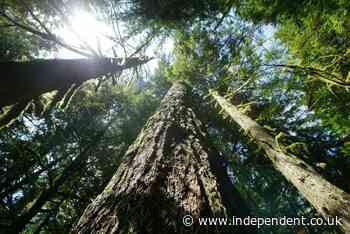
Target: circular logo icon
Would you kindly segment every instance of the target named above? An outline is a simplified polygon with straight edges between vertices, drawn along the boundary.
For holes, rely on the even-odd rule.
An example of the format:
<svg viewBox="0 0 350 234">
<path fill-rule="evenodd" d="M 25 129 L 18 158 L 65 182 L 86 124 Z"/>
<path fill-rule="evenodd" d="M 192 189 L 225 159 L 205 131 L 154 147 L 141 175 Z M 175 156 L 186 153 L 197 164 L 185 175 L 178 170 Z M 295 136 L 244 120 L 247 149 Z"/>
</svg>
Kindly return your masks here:
<svg viewBox="0 0 350 234">
<path fill-rule="evenodd" d="M 188 227 L 192 225 L 193 223 L 193 219 L 191 215 L 185 215 L 183 218 L 183 224 Z"/>
</svg>

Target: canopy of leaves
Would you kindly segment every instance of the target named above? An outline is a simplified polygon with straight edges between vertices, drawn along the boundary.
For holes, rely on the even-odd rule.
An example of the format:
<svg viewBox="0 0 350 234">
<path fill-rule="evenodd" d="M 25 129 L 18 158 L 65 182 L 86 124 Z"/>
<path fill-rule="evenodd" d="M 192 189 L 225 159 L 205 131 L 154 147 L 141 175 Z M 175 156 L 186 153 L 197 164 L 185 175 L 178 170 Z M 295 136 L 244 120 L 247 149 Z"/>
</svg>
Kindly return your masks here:
<svg viewBox="0 0 350 234">
<path fill-rule="evenodd" d="M 43 112 L 38 98 L 11 127 L 0 130 L 0 162 L 1 184 L 0 227 L 13 225 L 13 219 L 29 209 L 39 194 L 51 186 L 57 177 L 88 147 L 93 145 L 93 152 L 87 152 L 86 158 L 64 184 L 54 193 L 26 227 L 25 233 L 66 233 L 77 220 L 88 203 L 100 193 L 115 171 L 124 153 L 173 81 L 182 79 L 191 85 L 195 99 L 193 106 L 208 129 L 211 142 L 225 159 L 232 180 L 251 210 L 252 215 L 259 217 L 298 216 L 314 217 L 315 211 L 303 198 L 267 161 L 261 149 L 219 110 L 207 96 L 208 89 L 215 89 L 276 136 L 282 132 L 285 136 L 279 140 L 286 150 L 299 155 L 330 181 L 350 193 L 350 156 L 349 31 L 349 3 L 345 0 L 319 1 L 269 1 L 255 0 L 233 1 L 180 1 L 132 0 L 123 5 L 120 1 L 78 1 L 82 7 L 92 8 L 109 17 L 111 21 L 122 20 L 132 23 L 126 30 L 130 35 L 120 36 L 118 43 L 144 31 L 153 32 L 139 43 L 142 51 L 163 28 L 173 32 L 161 36 L 171 36 L 175 44 L 173 55 L 166 59 L 162 58 L 158 69 L 149 76 L 142 70 L 134 70 L 141 79 L 131 79 L 131 72 L 122 77 L 100 77 L 100 82 L 93 81 L 80 88 L 65 110 L 54 106 Z M 59 45 L 52 37 L 42 37 L 10 23 L 2 14 L 0 21 L 0 61 L 28 60 Z M 36 21 L 26 7 L 14 1 L 6 1 L 5 8 L 0 8 L 2 13 L 11 12 L 17 21 L 45 33 L 45 28 Z M 59 12 L 43 1 L 26 1 L 29 7 L 46 22 L 46 27 L 51 30 L 59 26 Z M 337 233 L 332 227 L 264 226 L 258 233 L 287 233 L 303 231 L 309 233 Z M 58 9 L 67 9 L 74 1 L 53 1 L 58 3 Z M 80 48 L 85 52 L 89 52 L 88 48 Z"/>
<path fill-rule="evenodd" d="M 125 17 L 137 24 L 137 22 L 142 22 L 154 27 L 161 27 L 163 26 L 171 28 L 189 25 L 195 20 L 205 19 L 215 15 L 225 10 L 227 3 L 225 0 L 192 0 L 194 1 L 178 0 L 132 0 L 126 8 Z"/>
<path fill-rule="evenodd" d="M 280 66 L 278 69 L 284 68 L 293 74 L 293 79 L 303 83 L 298 86 L 294 83 L 289 85 L 291 92 L 296 92 L 301 91 L 305 93 L 305 104 L 311 110 L 315 111 L 319 118 L 323 119 L 323 125 L 334 129 L 341 137 L 349 133 L 349 97 L 349 64 L 350 60 L 349 53 L 349 8 L 350 6 L 348 1 L 339 0 L 329 1 L 275 1 L 269 2 L 256 0 L 238 1 L 234 3 L 238 13 L 245 18 L 260 23 L 271 23 L 276 24 L 277 31 L 275 35 L 283 44 L 287 48 L 290 55 L 283 64 L 293 66 Z M 276 58 L 271 58 L 270 62 L 274 63 Z"/>
</svg>

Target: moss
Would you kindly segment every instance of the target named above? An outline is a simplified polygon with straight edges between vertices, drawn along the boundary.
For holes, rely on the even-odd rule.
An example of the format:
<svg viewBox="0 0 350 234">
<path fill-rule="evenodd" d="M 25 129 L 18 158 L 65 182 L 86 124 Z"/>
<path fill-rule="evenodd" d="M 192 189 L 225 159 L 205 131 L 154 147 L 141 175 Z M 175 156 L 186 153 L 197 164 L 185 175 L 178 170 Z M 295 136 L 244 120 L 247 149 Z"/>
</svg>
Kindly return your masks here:
<svg viewBox="0 0 350 234">
<path fill-rule="evenodd" d="M 4 110 L 4 113 L 0 115 L 0 129 L 7 127 L 13 123 L 16 119 L 19 116 L 26 110 L 30 103 L 31 102 L 25 101 L 24 101 L 8 107 Z"/>
<path fill-rule="evenodd" d="M 288 153 L 289 152 L 295 155 L 300 155 L 304 153 L 304 152 L 308 153 L 309 152 L 305 143 L 298 142 L 290 144 L 286 148 L 285 146 L 285 151 L 286 149 Z"/>
</svg>

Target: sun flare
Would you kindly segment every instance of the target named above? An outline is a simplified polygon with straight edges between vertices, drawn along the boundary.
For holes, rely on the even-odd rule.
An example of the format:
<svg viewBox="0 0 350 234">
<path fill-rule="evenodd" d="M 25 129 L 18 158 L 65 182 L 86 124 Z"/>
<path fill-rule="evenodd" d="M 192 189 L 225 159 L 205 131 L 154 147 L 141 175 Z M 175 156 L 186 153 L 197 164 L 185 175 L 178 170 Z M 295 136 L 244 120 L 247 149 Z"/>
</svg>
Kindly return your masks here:
<svg viewBox="0 0 350 234">
<path fill-rule="evenodd" d="M 106 35 L 111 35 L 112 33 L 111 27 L 104 22 L 98 21 L 95 16 L 87 12 L 83 11 L 76 11 L 70 16 L 68 18 L 69 23 L 60 29 L 59 34 L 64 41 L 68 44 L 79 48 L 83 48 L 84 50 L 89 49 L 109 54 L 112 46 L 113 46 L 113 42 L 106 37 Z M 66 49 L 62 48 L 59 51 L 57 56 L 63 58 L 75 58 L 82 56 Z"/>
<path fill-rule="evenodd" d="M 126 25 L 121 22 L 118 23 L 118 31 L 117 36 L 114 27 L 105 21 L 97 20 L 97 17 L 93 13 L 81 10 L 75 10 L 68 18 L 69 23 L 66 23 L 58 32 L 58 33 L 65 43 L 79 49 L 91 54 L 92 51 L 100 56 L 107 57 L 126 57 L 134 53 L 141 44 L 146 36 L 141 34 L 124 41 L 120 37 L 125 38 L 125 33 L 127 30 Z M 170 39 L 167 40 L 164 40 L 162 46 L 156 41 L 147 47 L 143 54 L 145 56 L 155 58 L 148 62 L 147 66 L 150 71 L 152 71 L 156 68 L 159 61 L 159 51 L 166 51 L 170 54 L 174 46 L 174 41 Z M 84 56 L 62 47 L 55 53 L 54 57 L 66 59 L 79 58 L 83 58 Z M 116 39 L 125 44 L 121 47 L 121 43 L 116 43 Z"/>
</svg>

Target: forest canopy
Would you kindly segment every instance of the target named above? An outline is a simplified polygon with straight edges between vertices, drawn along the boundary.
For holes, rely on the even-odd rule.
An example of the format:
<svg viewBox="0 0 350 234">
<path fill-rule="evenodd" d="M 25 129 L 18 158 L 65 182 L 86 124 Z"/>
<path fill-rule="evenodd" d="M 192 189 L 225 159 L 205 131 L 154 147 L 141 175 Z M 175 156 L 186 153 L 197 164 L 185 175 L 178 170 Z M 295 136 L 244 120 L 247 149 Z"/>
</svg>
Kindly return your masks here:
<svg viewBox="0 0 350 234">
<path fill-rule="evenodd" d="M 2 0 L 0 4 L 0 133 L 0 233 L 262 233 L 350 233 L 350 6 L 347 0 L 316 1 L 212 0 L 121 0 L 86 1 Z M 200 225 L 200 218 L 233 218 L 305 217 L 308 222 L 315 217 L 323 222 L 340 218 L 342 222 L 314 225 L 297 223 L 290 225 Z M 193 222 L 188 225 L 183 218 L 189 216 Z"/>
</svg>

